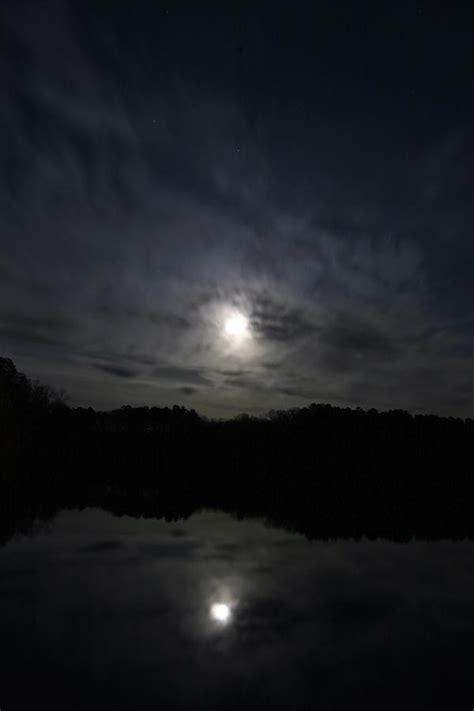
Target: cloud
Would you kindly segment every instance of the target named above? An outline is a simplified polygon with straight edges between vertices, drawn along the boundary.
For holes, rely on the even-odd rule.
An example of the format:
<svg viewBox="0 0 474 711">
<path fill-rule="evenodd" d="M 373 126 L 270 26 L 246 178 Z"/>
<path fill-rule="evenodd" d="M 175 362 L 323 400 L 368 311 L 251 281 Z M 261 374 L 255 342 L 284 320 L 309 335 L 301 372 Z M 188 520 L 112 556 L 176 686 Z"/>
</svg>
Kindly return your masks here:
<svg viewBox="0 0 474 711">
<path fill-rule="evenodd" d="M 372 364 L 396 359 L 400 351 L 400 345 L 396 343 L 397 334 L 390 336 L 383 329 L 383 323 L 378 327 L 369 323 L 365 323 L 353 315 L 341 314 L 325 326 L 318 335 L 318 340 L 324 348 L 321 359 L 322 363 L 327 370 L 342 371 L 357 371 L 361 367 L 366 368 L 368 363 Z"/>
<path fill-rule="evenodd" d="M 136 371 L 128 367 L 124 366 L 108 364 L 96 364 L 94 367 L 106 373 L 110 374 L 119 378 L 126 378 L 126 379 L 135 377 L 137 375 Z"/>
<path fill-rule="evenodd" d="M 196 388 L 186 386 L 179 388 L 179 392 L 186 396 L 190 396 L 196 394 L 194 393 L 198 392 Z"/>
<path fill-rule="evenodd" d="M 51 316 L 42 315 L 34 316 L 29 316 L 13 313 L 9 310 L 3 313 L 0 305 L 0 335 L 6 340 L 13 342 L 18 342 L 34 344 L 54 345 L 67 343 L 74 331 L 76 324 L 73 320 L 59 315 Z"/>
<path fill-rule="evenodd" d="M 300 337 L 311 333 L 314 327 L 305 317 L 301 309 L 288 307 L 285 303 L 279 302 L 266 295 L 257 298 L 253 306 L 251 318 L 251 325 L 255 329 L 256 333 L 264 338 L 274 341 L 291 341 Z"/>
<path fill-rule="evenodd" d="M 151 376 L 159 380 L 163 380 L 173 382 L 187 383 L 200 386 L 208 386 L 212 385 L 212 381 L 197 369 L 193 368 L 185 368 L 169 366 L 159 366 L 152 369 Z"/>
</svg>

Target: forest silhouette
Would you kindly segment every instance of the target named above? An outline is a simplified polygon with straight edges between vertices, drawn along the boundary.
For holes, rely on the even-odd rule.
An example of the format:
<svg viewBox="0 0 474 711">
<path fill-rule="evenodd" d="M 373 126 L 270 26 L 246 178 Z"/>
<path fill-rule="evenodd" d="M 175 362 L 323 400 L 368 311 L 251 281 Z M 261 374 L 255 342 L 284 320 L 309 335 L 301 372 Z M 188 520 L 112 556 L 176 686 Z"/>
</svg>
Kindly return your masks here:
<svg viewBox="0 0 474 711">
<path fill-rule="evenodd" d="M 206 508 L 223 510 L 239 517 L 262 517 L 266 522 L 315 538 L 388 538 L 393 540 L 474 538 L 473 506 L 474 420 L 430 415 L 415 415 L 401 410 L 379 411 L 335 407 L 327 404 L 271 412 L 261 419 L 244 414 L 229 420 L 209 420 L 184 407 L 125 407 L 107 412 L 65 405 L 64 395 L 19 373 L 10 359 L 0 357 L 0 543 L 33 530 L 39 521 L 48 521 L 61 510 L 100 507 L 117 515 L 154 517 L 175 520 Z"/>
</svg>

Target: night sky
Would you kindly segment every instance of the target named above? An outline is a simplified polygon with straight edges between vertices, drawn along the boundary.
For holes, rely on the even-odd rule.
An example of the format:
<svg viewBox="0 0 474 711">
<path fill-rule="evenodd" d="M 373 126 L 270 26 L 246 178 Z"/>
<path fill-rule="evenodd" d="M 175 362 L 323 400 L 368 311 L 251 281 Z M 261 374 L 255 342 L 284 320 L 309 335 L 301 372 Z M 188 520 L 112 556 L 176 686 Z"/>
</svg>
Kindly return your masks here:
<svg viewBox="0 0 474 711">
<path fill-rule="evenodd" d="M 1 3 L 1 61 L 0 354 L 11 358 L 25 374 L 68 390 L 70 404 L 107 408 L 123 405 L 186 405 L 205 415 L 221 417 L 324 402 L 340 406 L 388 408 L 462 416 L 474 416 L 474 242 L 474 136 L 474 24 L 468 4 L 291 2 L 26 2 Z M 246 322 L 243 335 L 226 332 L 230 318 Z"/>
</svg>

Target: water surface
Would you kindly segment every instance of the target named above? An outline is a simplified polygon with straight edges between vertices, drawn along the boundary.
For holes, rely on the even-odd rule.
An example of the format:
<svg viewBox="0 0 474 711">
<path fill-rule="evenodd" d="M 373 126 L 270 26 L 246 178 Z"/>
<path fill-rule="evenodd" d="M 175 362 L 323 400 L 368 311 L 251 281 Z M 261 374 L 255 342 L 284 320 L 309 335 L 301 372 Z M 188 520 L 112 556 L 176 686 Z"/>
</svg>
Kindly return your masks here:
<svg viewBox="0 0 474 711">
<path fill-rule="evenodd" d="M 33 537 L 13 540 L 0 550 L 0 622 L 2 653 L 0 704 L 2 711 L 21 709 L 267 709 L 471 709 L 474 705 L 473 659 L 474 625 L 474 543 L 355 541 L 309 542 L 302 536 L 271 528 L 256 520 L 239 521 L 226 514 L 206 511 L 179 522 L 114 516 L 96 509 L 62 512 L 52 523 L 39 528 Z M 215 604 L 226 612 L 217 619 L 212 614 Z"/>
</svg>

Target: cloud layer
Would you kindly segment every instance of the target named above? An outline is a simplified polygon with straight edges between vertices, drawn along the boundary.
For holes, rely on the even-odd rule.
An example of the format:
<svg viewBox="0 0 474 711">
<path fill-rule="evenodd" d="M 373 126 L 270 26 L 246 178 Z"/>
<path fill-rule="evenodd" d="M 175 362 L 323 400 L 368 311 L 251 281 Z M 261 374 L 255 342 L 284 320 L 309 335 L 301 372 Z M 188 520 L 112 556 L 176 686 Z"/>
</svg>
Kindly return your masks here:
<svg viewBox="0 0 474 711">
<path fill-rule="evenodd" d="M 54 3 L 31 6 L 14 3 L 2 11 L 8 37 L 2 64 L 7 90 L 2 119 L 3 185 L 0 201 L 0 349 L 29 374 L 69 390 L 73 403 L 106 408 L 126 403 L 165 405 L 180 401 L 210 415 L 258 412 L 320 400 L 355 406 L 395 407 L 464 415 L 473 415 L 472 229 L 474 211 L 466 188 L 472 147 L 461 115 L 444 122 L 422 123 L 424 104 L 414 103 L 412 116 L 393 116 L 382 99 L 361 98 L 350 117 L 345 113 L 350 90 L 321 108 L 328 89 L 294 84 L 300 65 L 289 59 L 281 87 L 270 96 L 273 76 L 251 78 L 253 62 L 259 67 L 258 43 L 250 30 L 243 50 L 230 25 L 206 47 L 198 46 L 173 10 L 148 18 L 159 34 L 153 39 L 145 17 L 132 20 L 118 11 L 111 17 L 94 17 L 79 5 Z M 222 321 L 232 308 L 246 313 L 253 338 L 244 350 L 223 339 Z M 216 51 L 222 52 L 222 68 L 212 62 Z M 322 69 L 325 60 L 315 55 L 310 60 Z"/>
</svg>

